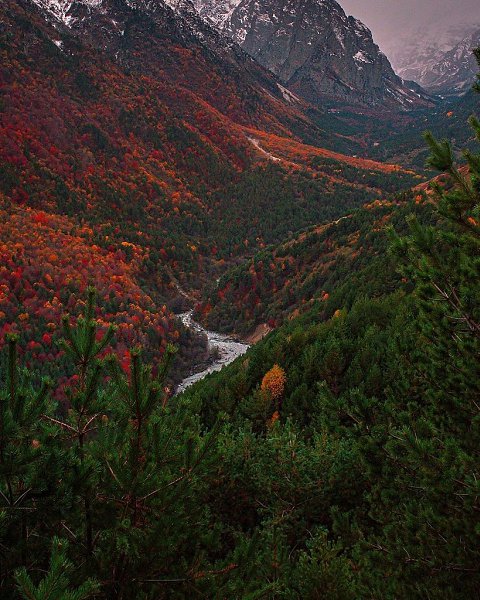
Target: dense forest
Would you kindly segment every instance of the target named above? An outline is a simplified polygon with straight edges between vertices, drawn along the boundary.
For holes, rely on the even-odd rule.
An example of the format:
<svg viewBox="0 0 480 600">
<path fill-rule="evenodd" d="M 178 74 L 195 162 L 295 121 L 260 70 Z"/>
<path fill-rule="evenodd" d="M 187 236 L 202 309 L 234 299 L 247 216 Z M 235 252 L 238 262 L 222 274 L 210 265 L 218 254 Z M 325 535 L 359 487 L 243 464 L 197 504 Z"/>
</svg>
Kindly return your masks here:
<svg viewBox="0 0 480 600">
<path fill-rule="evenodd" d="M 424 223 L 431 222 L 434 217 L 428 191 L 405 192 L 382 200 L 377 200 L 335 221 L 311 228 L 296 234 L 278 246 L 272 245 L 257 253 L 248 261 L 230 269 L 204 293 L 205 299 L 196 306 L 196 316 L 212 329 L 247 336 L 260 326 L 277 327 L 284 321 L 310 309 L 313 303 L 319 301 L 318 310 L 331 315 L 330 306 L 337 306 L 341 296 L 344 308 L 349 308 L 356 299 L 363 296 L 376 297 L 401 286 L 402 280 L 388 251 L 389 242 L 387 228 L 392 225 L 398 231 L 407 232 L 406 217 L 413 213 Z"/>
<path fill-rule="evenodd" d="M 457 168 L 451 144 L 428 135 L 430 167 L 445 173 L 449 185 L 435 184 L 433 193 L 417 203 L 393 198 L 388 210 L 408 211 L 408 231 L 391 221 L 388 248 L 379 240 L 379 253 L 340 274 L 328 298 L 315 298 L 304 314 L 287 321 L 228 368 L 173 398 L 164 383 L 176 350 L 169 344 L 154 373 L 137 346 L 130 348 L 128 366 L 108 350 L 121 332 L 98 317 L 95 289 L 88 288 L 83 302 L 62 318 L 60 353 L 52 358 L 68 365 L 73 375 L 64 384 L 61 400 L 52 395 L 59 383 L 43 376 L 41 362 L 32 360 L 28 370 L 19 364 L 22 330 L 6 333 L 0 396 L 1 551 L 0 584 L 3 598 L 323 598 L 345 600 L 363 598 L 478 598 L 479 588 L 479 475 L 480 213 L 480 154 L 465 152 L 468 170 Z M 471 124 L 480 142 L 480 122 L 472 116 Z M 399 278 L 381 270 L 398 269 Z"/>
</svg>

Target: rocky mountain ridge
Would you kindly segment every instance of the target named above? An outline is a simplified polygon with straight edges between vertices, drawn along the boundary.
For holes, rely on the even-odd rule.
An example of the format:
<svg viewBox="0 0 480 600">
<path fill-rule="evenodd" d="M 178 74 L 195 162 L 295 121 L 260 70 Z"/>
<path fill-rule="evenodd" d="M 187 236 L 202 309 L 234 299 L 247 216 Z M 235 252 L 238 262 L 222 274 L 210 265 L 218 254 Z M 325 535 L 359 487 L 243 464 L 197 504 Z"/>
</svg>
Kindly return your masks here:
<svg viewBox="0 0 480 600">
<path fill-rule="evenodd" d="M 277 78 L 260 65 L 231 40 L 203 21 L 189 0 L 171 0 L 167 3 L 162 0 L 18 0 L 29 14 L 32 8 L 36 10 L 39 16 L 53 26 L 58 33 L 51 41 L 66 54 L 76 51 L 70 47 L 76 37 L 80 42 L 103 52 L 125 69 L 156 77 L 160 74 L 175 86 L 182 85 L 196 93 L 222 111 L 226 108 L 226 97 L 231 93 L 243 99 L 241 110 L 245 115 L 239 119 L 250 124 L 252 118 L 258 126 L 256 116 L 263 110 L 282 113 L 283 108 L 277 104 L 285 104 L 283 95 L 277 84 Z M 209 84 L 209 80 L 218 76 L 223 85 L 223 90 Z M 179 49 L 183 58 L 178 59 Z"/>
<path fill-rule="evenodd" d="M 240 47 L 257 62 L 278 77 L 285 87 L 313 104 L 322 105 L 326 102 L 339 102 L 408 110 L 429 104 L 429 99 L 416 84 L 407 83 L 396 75 L 388 60 L 375 43 L 368 28 L 356 19 L 347 16 L 339 4 L 333 0 L 266 0 L 261 2 L 229 0 L 217 3 L 207 0 L 123 0 L 115 3 L 110 0 L 30 0 L 38 6 L 49 20 L 89 39 L 92 45 L 110 47 L 121 54 L 126 17 L 145 15 L 157 22 L 174 22 L 192 45 L 204 44 L 214 53 L 234 55 L 233 61 L 245 62 L 236 47 Z M 256 69 L 251 63 L 247 68 Z"/>
<path fill-rule="evenodd" d="M 226 0 L 220 3 L 209 0 L 193 0 L 201 17 L 228 35 L 259 62 L 279 77 L 283 84 L 312 103 L 339 102 L 407 109 L 416 108 L 428 104 L 430 99 L 417 85 L 403 80 L 396 75 L 389 61 L 374 42 L 371 32 L 361 21 L 346 15 L 341 6 L 334 0 Z"/>
</svg>

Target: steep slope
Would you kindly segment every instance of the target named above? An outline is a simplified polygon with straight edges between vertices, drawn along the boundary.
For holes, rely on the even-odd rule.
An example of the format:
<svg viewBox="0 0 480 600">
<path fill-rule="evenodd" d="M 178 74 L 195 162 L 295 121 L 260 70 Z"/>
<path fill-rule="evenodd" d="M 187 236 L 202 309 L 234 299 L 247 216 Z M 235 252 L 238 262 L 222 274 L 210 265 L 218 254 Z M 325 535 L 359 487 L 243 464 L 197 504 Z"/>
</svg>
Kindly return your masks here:
<svg viewBox="0 0 480 600">
<path fill-rule="evenodd" d="M 434 46 L 427 48 L 425 52 L 415 55 L 408 64 L 404 65 L 398 72 L 401 76 L 415 81 L 431 93 L 448 97 L 464 95 L 471 87 L 477 72 L 477 64 L 472 51 L 480 45 L 480 28 L 471 33 L 447 51 L 442 51 Z"/>
<path fill-rule="evenodd" d="M 175 208 L 187 204 L 199 219 L 203 211 L 211 220 L 221 216 L 221 206 L 214 207 L 208 192 L 219 192 L 245 170 L 255 169 L 266 159 L 251 141 L 252 125 L 264 127 L 281 138 L 291 134 L 284 122 L 302 117 L 281 94 L 273 78 L 257 67 L 267 83 L 271 83 L 281 98 L 276 99 L 263 88 L 248 68 L 243 79 L 237 67 L 228 79 L 228 64 L 210 56 L 190 30 L 186 41 L 172 12 L 164 6 L 168 18 L 159 31 L 151 20 L 143 24 L 144 15 L 126 11 L 122 53 L 102 52 L 86 44 L 81 46 L 71 32 L 26 20 L 32 16 L 12 2 L 4 4 L 3 64 L 7 67 L 3 83 L 2 119 L 3 133 L 2 156 L 5 166 L 4 189 L 16 199 L 78 213 L 87 207 L 101 218 L 124 217 L 127 210 L 132 219 L 152 218 L 153 214 L 170 219 L 170 230 L 182 216 Z M 82 40 L 98 30 L 104 31 L 103 20 L 110 4 L 102 3 L 102 12 L 90 23 L 82 19 Z M 33 170 L 36 175 L 25 189 L 21 172 Z M 117 189 L 114 203 L 105 188 L 107 183 Z M 359 163 L 359 184 L 364 170 L 373 165 Z M 107 33 L 100 33 L 94 41 L 99 46 Z M 150 67 L 145 65 L 155 54 L 157 61 Z M 89 193 L 100 202 L 85 202 Z M 199 52 L 189 45 L 191 37 L 197 45 Z M 47 180 L 55 176 L 54 188 Z M 117 1 L 113 7 L 126 7 Z M 69 190 L 58 192 L 64 184 Z M 129 197 L 135 197 L 135 208 Z M 351 159 L 339 156 L 339 161 Z"/>
<path fill-rule="evenodd" d="M 14 333 L 20 336 L 20 344 L 27 361 L 41 361 L 53 375 L 51 367 L 64 353 L 58 342 L 61 337 L 61 317 L 66 312 L 77 315 L 83 311 L 87 285 L 94 285 L 105 306 L 97 315 L 104 330 L 109 322 L 118 327 L 114 349 L 125 368 L 130 363 L 129 349 L 141 343 L 148 358 L 157 364 L 168 342 L 181 346 L 176 369 L 177 378 L 187 372 L 192 361 L 206 358 L 206 345 L 182 327 L 165 305 L 160 305 L 142 289 L 142 270 L 148 257 L 148 249 L 125 242 L 104 249 L 95 244 L 95 231 L 88 225 L 79 225 L 70 218 L 13 204 L 0 195 L 0 348 L 5 344 L 5 335 Z M 69 374 L 64 373 L 63 382 Z"/>
<path fill-rule="evenodd" d="M 71 43 L 72 36 L 84 44 L 104 52 L 122 68 L 133 70 L 143 75 L 159 77 L 198 93 L 207 101 L 220 110 L 246 122 L 260 117 L 261 112 L 255 104 L 264 103 L 267 112 L 276 112 L 272 105 L 276 97 L 281 100 L 281 95 L 273 78 L 238 48 L 205 24 L 195 13 L 182 10 L 176 13 L 163 1 L 129 0 L 22 0 L 20 4 L 30 12 L 33 5 L 39 7 L 39 16 L 49 20 L 58 32 L 56 41 L 59 45 Z M 234 101 L 233 93 L 238 93 L 245 98 L 243 104 Z M 218 90 L 221 81 L 223 85 L 222 94 Z M 68 54 L 73 50 L 67 47 L 64 51 Z"/>
<path fill-rule="evenodd" d="M 197 307 L 197 314 L 210 328 L 247 335 L 253 340 L 317 304 L 317 311 L 331 314 L 339 307 L 349 308 L 353 301 L 364 295 L 372 297 L 392 291 L 400 285 L 400 277 L 393 267 L 387 252 L 388 240 L 386 233 L 387 226 L 393 225 L 400 231 L 405 229 L 406 217 L 414 211 L 419 219 L 430 218 L 431 211 L 422 191 L 408 192 L 386 200 L 377 200 L 354 212 L 335 221 L 314 227 L 291 237 L 288 241 L 259 252 L 248 262 L 226 273 L 206 295 L 206 300 Z"/>
<path fill-rule="evenodd" d="M 328 101 L 383 106 L 394 108 L 410 109 L 428 105 L 430 99 L 414 84 L 408 84 L 395 74 L 388 60 L 374 42 L 370 30 L 357 19 L 347 16 L 339 4 L 333 0 L 244 0 L 215 3 L 203 0 L 196 0 L 195 4 L 201 15 L 230 36 L 245 50 L 280 78 L 289 89 L 315 103 Z"/>
</svg>

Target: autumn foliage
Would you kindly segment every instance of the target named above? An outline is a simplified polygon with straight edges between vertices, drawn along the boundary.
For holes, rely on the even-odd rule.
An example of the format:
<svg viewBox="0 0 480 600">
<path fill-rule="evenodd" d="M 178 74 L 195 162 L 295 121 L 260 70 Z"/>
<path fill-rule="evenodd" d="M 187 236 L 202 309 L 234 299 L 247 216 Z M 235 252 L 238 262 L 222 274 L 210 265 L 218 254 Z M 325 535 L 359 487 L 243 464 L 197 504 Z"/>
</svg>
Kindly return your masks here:
<svg viewBox="0 0 480 600">
<path fill-rule="evenodd" d="M 286 374 L 283 368 L 276 364 L 264 375 L 261 385 L 261 389 L 271 400 L 277 401 L 281 398 L 284 392 L 286 381 Z"/>
<path fill-rule="evenodd" d="M 150 357 L 156 361 L 162 356 L 168 342 L 176 343 L 180 336 L 176 322 L 167 307 L 157 304 L 138 284 L 140 270 L 146 255 L 145 250 L 126 242 L 104 249 L 95 243 L 93 230 L 87 226 L 78 226 L 69 218 L 14 205 L 0 198 L 0 348 L 5 344 L 6 336 L 13 333 L 21 336 L 27 359 L 50 363 L 63 356 L 59 343 L 61 318 L 63 313 L 79 314 L 83 311 L 85 290 L 92 283 L 105 300 L 105 307 L 96 311 L 101 331 L 105 330 L 107 322 L 114 322 L 118 329 L 115 348 L 122 364 L 127 368 L 129 361 L 128 348 L 140 343 L 146 348 Z"/>
</svg>

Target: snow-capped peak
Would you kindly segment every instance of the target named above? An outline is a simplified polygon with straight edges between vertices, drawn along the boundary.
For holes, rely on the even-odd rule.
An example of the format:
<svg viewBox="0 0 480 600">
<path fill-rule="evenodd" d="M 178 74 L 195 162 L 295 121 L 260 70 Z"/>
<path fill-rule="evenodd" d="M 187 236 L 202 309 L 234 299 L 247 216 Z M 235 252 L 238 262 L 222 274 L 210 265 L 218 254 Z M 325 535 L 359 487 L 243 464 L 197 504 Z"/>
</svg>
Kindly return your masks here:
<svg viewBox="0 0 480 600">
<path fill-rule="evenodd" d="M 165 4 L 167 4 L 171 8 L 176 11 L 196 11 L 194 4 L 191 0 L 164 0 Z"/>
<path fill-rule="evenodd" d="M 480 28 L 446 49 L 439 44 L 430 44 L 416 53 L 405 56 L 399 72 L 402 76 L 417 82 L 432 93 L 444 96 L 458 96 L 467 92 L 472 87 L 478 69 L 473 50 L 480 45 Z"/>
</svg>

